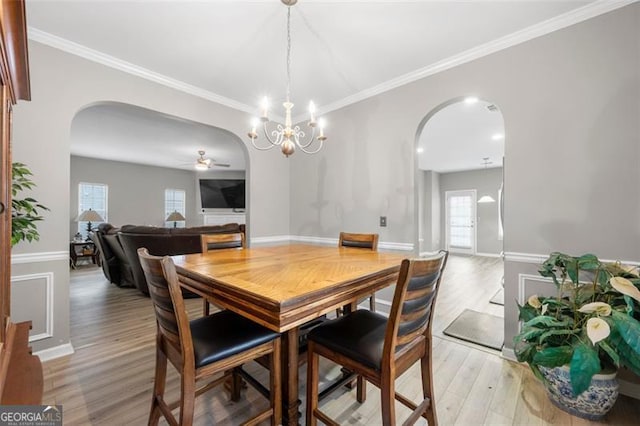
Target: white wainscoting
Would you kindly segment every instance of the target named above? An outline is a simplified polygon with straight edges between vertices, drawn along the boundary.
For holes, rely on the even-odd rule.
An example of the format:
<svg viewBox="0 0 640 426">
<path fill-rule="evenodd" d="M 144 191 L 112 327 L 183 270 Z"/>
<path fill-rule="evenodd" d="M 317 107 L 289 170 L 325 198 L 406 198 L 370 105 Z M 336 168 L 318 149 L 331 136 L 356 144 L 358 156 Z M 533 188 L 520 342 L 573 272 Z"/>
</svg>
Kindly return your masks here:
<svg viewBox="0 0 640 426">
<path fill-rule="evenodd" d="M 29 343 L 53 337 L 54 311 L 53 295 L 54 287 L 54 276 L 53 272 L 44 272 L 40 273 L 13 276 L 11 276 L 11 286 L 19 286 L 21 282 L 39 280 L 44 279 L 45 314 L 44 317 L 44 331 L 38 334 L 32 335 L 29 336 Z"/>
</svg>

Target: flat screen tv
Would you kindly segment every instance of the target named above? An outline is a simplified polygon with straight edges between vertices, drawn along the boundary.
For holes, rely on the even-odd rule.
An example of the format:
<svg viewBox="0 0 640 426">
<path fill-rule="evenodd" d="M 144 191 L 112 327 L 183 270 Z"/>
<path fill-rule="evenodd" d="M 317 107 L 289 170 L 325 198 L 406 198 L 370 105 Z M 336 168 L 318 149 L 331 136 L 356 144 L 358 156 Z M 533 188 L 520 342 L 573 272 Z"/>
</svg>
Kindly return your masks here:
<svg viewBox="0 0 640 426">
<path fill-rule="evenodd" d="M 245 209 L 245 179 L 199 179 L 201 202 L 202 209 L 213 208 L 222 208 Z"/>
</svg>

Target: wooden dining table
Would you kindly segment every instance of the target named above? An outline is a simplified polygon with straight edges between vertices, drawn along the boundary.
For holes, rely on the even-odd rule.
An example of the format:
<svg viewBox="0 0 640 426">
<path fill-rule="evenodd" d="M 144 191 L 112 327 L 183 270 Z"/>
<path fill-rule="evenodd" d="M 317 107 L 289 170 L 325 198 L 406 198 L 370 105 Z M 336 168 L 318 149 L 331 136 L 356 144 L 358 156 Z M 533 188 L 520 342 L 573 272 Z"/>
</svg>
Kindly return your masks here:
<svg viewBox="0 0 640 426">
<path fill-rule="evenodd" d="M 401 254 L 380 252 L 347 247 L 332 247 L 303 244 L 290 244 L 275 246 L 249 248 L 242 250 L 234 249 L 214 250 L 207 253 L 173 256 L 181 286 L 212 301 L 217 305 L 233 311 L 282 334 L 283 414 L 283 425 L 296 425 L 299 420 L 298 339 L 300 326 L 305 323 L 343 306 L 355 306 L 356 300 L 396 283 L 401 261 L 407 256 Z"/>
</svg>

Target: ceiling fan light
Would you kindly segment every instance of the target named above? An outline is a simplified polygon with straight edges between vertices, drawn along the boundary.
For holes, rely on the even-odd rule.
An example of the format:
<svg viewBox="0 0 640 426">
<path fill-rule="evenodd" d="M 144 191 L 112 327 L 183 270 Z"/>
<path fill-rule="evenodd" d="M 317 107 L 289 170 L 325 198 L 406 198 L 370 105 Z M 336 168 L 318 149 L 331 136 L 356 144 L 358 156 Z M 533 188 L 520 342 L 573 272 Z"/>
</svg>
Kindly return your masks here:
<svg viewBox="0 0 640 426">
<path fill-rule="evenodd" d="M 197 162 L 199 163 L 196 163 L 194 167 L 195 167 L 196 170 L 201 170 L 201 171 L 209 169 L 207 164 L 202 162 Z"/>
</svg>

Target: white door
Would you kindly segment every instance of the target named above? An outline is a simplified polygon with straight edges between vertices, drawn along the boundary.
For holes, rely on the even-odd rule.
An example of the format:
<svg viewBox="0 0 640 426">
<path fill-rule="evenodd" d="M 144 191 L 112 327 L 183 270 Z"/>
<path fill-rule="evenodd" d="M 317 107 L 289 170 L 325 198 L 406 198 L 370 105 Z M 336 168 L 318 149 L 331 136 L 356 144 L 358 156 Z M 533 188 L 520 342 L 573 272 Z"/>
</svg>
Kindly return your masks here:
<svg viewBox="0 0 640 426">
<path fill-rule="evenodd" d="M 447 250 L 454 253 L 475 254 L 476 248 L 476 230 L 475 226 L 476 216 L 476 190 L 466 190 L 462 191 L 445 191 L 446 203 L 446 242 Z"/>
</svg>

